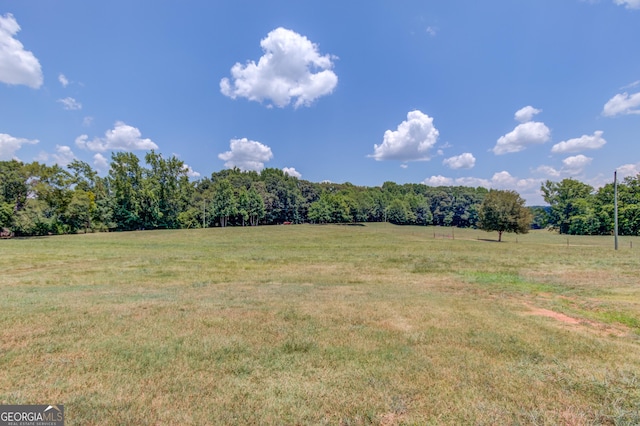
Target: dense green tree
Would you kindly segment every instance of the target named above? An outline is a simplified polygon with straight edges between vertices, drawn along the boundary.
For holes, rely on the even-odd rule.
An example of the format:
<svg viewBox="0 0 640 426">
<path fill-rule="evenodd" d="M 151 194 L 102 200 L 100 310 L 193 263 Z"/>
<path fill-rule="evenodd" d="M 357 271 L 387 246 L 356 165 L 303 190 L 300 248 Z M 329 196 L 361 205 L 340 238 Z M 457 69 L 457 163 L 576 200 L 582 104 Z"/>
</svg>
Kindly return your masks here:
<svg viewBox="0 0 640 426">
<path fill-rule="evenodd" d="M 269 201 L 265 200 L 266 218 L 268 223 L 275 224 L 286 222 L 300 223 L 302 220 L 300 213 L 304 199 L 298 186 L 298 179 L 290 176 L 279 169 L 267 168 L 260 172 L 260 179 L 264 182 L 266 191 L 270 194 Z"/>
<path fill-rule="evenodd" d="M 253 184 L 247 193 L 247 212 L 249 220 L 251 226 L 257 226 L 261 220 L 265 217 L 266 212 L 264 202 L 262 198 L 257 190 Z"/>
<path fill-rule="evenodd" d="M 60 230 L 57 223 L 55 213 L 51 207 L 43 200 L 36 199 L 32 198 L 27 200 L 23 208 L 16 213 L 14 221 L 14 230 L 17 235 L 26 236 L 40 236 L 50 234 L 57 234 Z"/>
<path fill-rule="evenodd" d="M 0 201 L 9 204 L 13 212 L 20 210 L 26 202 L 29 190 L 29 185 L 27 184 L 28 176 L 27 170 L 24 164 L 15 160 L 9 161 L 0 161 Z"/>
<path fill-rule="evenodd" d="M 148 198 L 152 213 L 153 222 L 145 227 L 175 228 L 179 226 L 178 214 L 186 209 L 191 196 L 192 186 L 189 180 L 184 162 L 173 156 L 167 159 L 153 150 L 145 155 L 145 161 L 151 168 L 145 172 L 145 188 L 148 192 Z"/>
<path fill-rule="evenodd" d="M 549 224 L 561 234 L 567 234 L 580 233 L 584 228 L 583 224 L 588 224 L 592 224 L 595 213 L 588 210 L 588 206 L 593 203 L 593 187 L 573 179 L 564 179 L 560 182 L 546 181 L 541 187 L 544 200 L 550 205 L 549 216 Z M 572 218 L 581 216 L 575 220 L 572 227 Z M 586 227 L 590 230 L 593 226 L 589 225 Z"/>
<path fill-rule="evenodd" d="M 549 221 L 548 208 L 541 206 L 534 206 L 529 208 L 532 215 L 532 229 L 544 229 L 549 225 Z"/>
<path fill-rule="evenodd" d="M 14 206 L 10 204 L 0 200 L 0 230 L 4 228 L 13 229 L 14 213 Z"/>
<path fill-rule="evenodd" d="M 412 212 L 408 202 L 401 196 L 397 196 L 399 197 L 393 199 L 387 208 L 387 220 L 391 223 L 399 225 L 404 225 L 411 224 L 415 222 L 416 218 L 415 214 Z"/>
<path fill-rule="evenodd" d="M 90 229 L 92 229 L 92 217 L 94 216 L 96 208 L 94 192 L 77 189 L 73 191 L 71 200 L 62 216 L 64 222 L 68 227 L 68 232 L 75 232 L 79 230 L 84 230 L 85 234 Z"/>
<path fill-rule="evenodd" d="M 139 158 L 132 153 L 121 152 L 119 153 L 113 153 L 109 174 L 109 184 L 112 192 L 113 202 L 113 219 L 118 229 L 123 230 L 132 230 L 144 228 L 145 221 L 144 216 L 150 216 L 143 213 L 143 170 L 139 163 Z"/>
<path fill-rule="evenodd" d="M 64 212 L 72 197 L 72 193 L 73 179 L 71 174 L 57 165 L 49 166 L 36 162 L 25 165 L 28 175 L 29 195 L 39 200 L 44 201 L 47 205 L 51 220 L 55 223 Z"/>
<path fill-rule="evenodd" d="M 213 199 L 211 205 L 212 216 L 218 221 L 221 227 L 226 227 L 229 223 L 229 219 L 237 214 L 237 202 L 232 185 L 227 179 L 216 180 L 213 186 Z"/>
<path fill-rule="evenodd" d="M 321 195 L 319 199 L 315 201 L 309 206 L 308 213 L 308 220 L 313 223 L 330 223 L 332 218 L 331 209 L 326 196 Z"/>
<path fill-rule="evenodd" d="M 413 193 L 408 193 L 404 198 L 408 206 L 409 210 L 414 218 L 414 223 L 420 225 L 428 225 L 432 223 L 433 218 L 428 201 L 424 196 Z"/>
<path fill-rule="evenodd" d="M 479 228 L 488 232 L 497 231 L 499 236 L 498 241 L 501 241 L 503 232 L 526 233 L 529 231 L 532 219 L 531 213 L 525 206 L 525 202 L 516 191 L 494 190 L 490 190 L 484 199 L 479 209 Z"/>
</svg>

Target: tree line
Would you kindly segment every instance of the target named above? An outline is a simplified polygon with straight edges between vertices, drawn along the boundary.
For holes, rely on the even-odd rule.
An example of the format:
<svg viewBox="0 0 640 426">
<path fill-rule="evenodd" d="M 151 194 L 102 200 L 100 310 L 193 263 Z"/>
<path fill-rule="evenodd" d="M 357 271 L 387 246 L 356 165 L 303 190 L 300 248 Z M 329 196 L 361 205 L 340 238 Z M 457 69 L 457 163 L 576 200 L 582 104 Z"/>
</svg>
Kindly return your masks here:
<svg viewBox="0 0 640 426">
<path fill-rule="evenodd" d="M 0 228 L 21 236 L 30 236 L 84 232 L 266 225 L 288 223 L 321 223 L 388 222 L 401 225 L 434 225 L 479 228 L 486 229 L 490 220 L 505 216 L 487 214 L 482 205 L 488 195 L 492 194 L 485 205 L 523 208 L 524 201 L 513 191 L 490 191 L 481 187 L 431 187 L 421 184 L 397 184 L 389 181 L 378 187 L 364 187 L 346 183 L 316 183 L 290 176 L 279 169 L 267 168 L 259 172 L 227 169 L 212 173 L 210 177 L 192 180 L 184 163 L 174 156 L 167 158 L 154 151 L 149 151 L 142 160 L 130 152 L 113 152 L 109 172 L 103 178 L 87 163 L 75 160 L 65 168 L 55 165 L 49 166 L 36 162 L 0 161 Z M 547 182 L 541 188 L 550 207 L 530 209 L 526 214 L 517 214 L 518 229 L 549 226 L 563 233 L 610 233 L 613 226 L 611 213 L 613 209 L 612 188 L 605 186 L 596 192 L 589 186 L 573 180 L 565 180 L 559 183 Z M 640 228 L 640 177 L 627 178 L 621 186 L 621 232 L 636 235 Z M 507 192 L 518 199 L 499 204 L 495 202 L 495 196 Z M 515 228 L 508 227 L 501 230 L 513 233 Z M 499 230 L 494 223 L 492 230 Z"/>
<path fill-rule="evenodd" d="M 615 218 L 614 209 L 614 186 L 613 182 L 596 189 L 589 185 L 574 179 L 565 179 L 559 182 L 546 181 L 541 188 L 544 200 L 551 206 L 547 209 L 546 225 L 562 234 L 579 235 L 610 235 L 613 231 Z M 618 218 L 620 235 L 640 235 L 640 174 L 628 177 L 618 184 Z"/>
</svg>

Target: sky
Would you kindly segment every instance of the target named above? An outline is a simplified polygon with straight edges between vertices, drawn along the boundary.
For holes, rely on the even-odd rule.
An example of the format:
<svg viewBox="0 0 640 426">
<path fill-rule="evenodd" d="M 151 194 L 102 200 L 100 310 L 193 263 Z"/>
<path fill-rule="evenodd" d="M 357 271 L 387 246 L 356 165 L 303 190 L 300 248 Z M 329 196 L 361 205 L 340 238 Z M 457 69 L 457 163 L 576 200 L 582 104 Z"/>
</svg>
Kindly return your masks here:
<svg viewBox="0 0 640 426">
<path fill-rule="evenodd" d="M 574 178 L 597 188 L 612 181 L 615 169 L 620 177 L 640 174 L 640 0 L 367 0 L 307 2 L 293 0 L 263 1 L 159 0 L 152 2 L 124 0 L 0 0 L 0 159 L 66 165 L 75 158 L 86 162 L 106 176 L 112 152 L 132 151 L 142 159 L 150 149 L 183 160 L 194 180 L 229 167 L 259 171 L 268 166 L 308 181 L 380 186 L 386 181 L 517 190 L 530 206 L 544 203 L 539 189 L 543 182 Z"/>
</svg>

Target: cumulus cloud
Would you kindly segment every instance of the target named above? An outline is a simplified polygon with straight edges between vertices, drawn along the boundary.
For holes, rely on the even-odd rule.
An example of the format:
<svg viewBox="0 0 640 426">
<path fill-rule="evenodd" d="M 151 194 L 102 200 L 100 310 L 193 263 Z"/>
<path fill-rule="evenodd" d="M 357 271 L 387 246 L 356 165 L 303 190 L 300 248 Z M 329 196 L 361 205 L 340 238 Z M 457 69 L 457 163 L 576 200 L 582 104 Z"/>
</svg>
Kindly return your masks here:
<svg viewBox="0 0 640 426">
<path fill-rule="evenodd" d="M 499 138 L 493 150 L 496 155 L 519 152 L 533 145 L 543 144 L 550 140 L 550 129 L 543 123 L 530 121 L 518 125 L 514 130 Z"/>
<path fill-rule="evenodd" d="M 511 189 L 519 191 L 530 191 L 539 186 L 539 180 L 535 179 L 523 179 L 512 176 L 508 171 L 502 171 L 494 174 L 491 179 L 486 179 L 474 177 L 462 177 L 454 179 L 441 176 L 433 176 L 424 180 L 423 184 L 434 186 L 448 186 L 457 185 L 475 187 L 484 187 L 490 189 Z"/>
<path fill-rule="evenodd" d="M 415 161 L 424 161 L 430 159 L 430 151 L 436 143 L 439 136 L 439 131 L 434 127 L 432 118 L 418 110 L 414 110 L 407 114 L 407 120 L 400 123 L 395 131 L 389 130 L 385 131 L 382 145 L 374 144 L 374 153 L 369 156 L 379 161 L 384 160 Z"/>
<path fill-rule="evenodd" d="M 19 150 L 23 145 L 28 144 L 36 144 L 40 141 L 36 140 L 31 140 L 23 138 L 17 138 L 12 136 L 8 134 L 0 133 L 0 160 L 10 160 L 15 158 L 15 152 Z"/>
<path fill-rule="evenodd" d="M 520 122 L 523 123 L 527 122 L 532 120 L 533 117 L 543 111 L 535 108 L 531 106 L 527 106 L 515 112 L 515 119 Z"/>
<path fill-rule="evenodd" d="M 587 166 L 591 163 L 593 159 L 580 154 L 575 156 L 568 157 L 563 160 L 564 167 L 566 172 L 572 174 L 578 174 L 582 172 L 586 166 Z"/>
<path fill-rule="evenodd" d="M 540 174 L 550 177 L 556 178 L 561 176 L 561 172 L 550 166 L 544 165 L 540 166 L 534 170 L 534 172 Z"/>
<path fill-rule="evenodd" d="M 271 148 L 259 142 L 250 140 L 246 138 L 240 139 L 232 139 L 230 142 L 230 151 L 219 154 L 218 158 L 225 161 L 225 167 L 230 168 L 237 167 L 244 171 L 250 170 L 257 171 L 261 171 L 264 167 L 264 163 L 270 160 L 273 156 Z"/>
<path fill-rule="evenodd" d="M 115 124 L 113 129 L 106 131 L 104 138 L 95 138 L 90 141 L 87 135 L 78 136 L 75 141 L 76 145 L 84 149 L 88 149 L 92 151 L 104 152 L 108 150 L 121 150 L 125 151 L 158 149 L 158 146 L 150 139 L 142 139 L 140 130 L 134 127 L 128 125 L 118 120 Z"/>
<path fill-rule="evenodd" d="M 585 168 L 591 164 L 593 159 L 580 154 L 581 155 L 572 156 L 565 158 L 562 162 L 562 166 L 560 169 L 547 165 L 542 165 L 531 171 L 537 174 L 547 178 L 554 179 L 570 178 L 583 173 Z"/>
<path fill-rule="evenodd" d="M 631 164 L 626 164 L 621 166 L 617 168 L 617 174 L 620 179 L 622 179 L 625 177 L 634 177 L 639 175 L 640 173 L 640 161 L 639 163 Z"/>
<path fill-rule="evenodd" d="M 443 160 L 443 164 L 447 166 L 452 169 L 470 169 L 474 167 L 476 159 L 471 153 L 464 153 L 460 155 L 448 158 Z"/>
<path fill-rule="evenodd" d="M 605 116 L 610 116 L 636 114 L 640 114 L 640 92 L 630 95 L 626 92 L 621 94 L 617 94 L 606 103 L 601 114 Z"/>
<path fill-rule="evenodd" d="M 183 169 L 187 174 L 187 176 L 194 178 L 200 177 L 201 176 L 200 173 L 197 172 L 192 169 L 190 165 L 184 164 Z"/>
<path fill-rule="evenodd" d="M 284 173 L 292 177 L 294 177 L 299 179 L 303 176 L 294 168 L 286 167 L 282 169 Z"/>
<path fill-rule="evenodd" d="M 96 168 L 102 171 L 104 171 L 108 169 L 109 168 L 109 164 L 107 158 L 102 155 L 103 154 L 97 153 L 93 156 L 93 163 Z"/>
<path fill-rule="evenodd" d="M 280 27 L 270 32 L 260 43 L 264 53 L 257 63 L 250 61 L 245 65 L 237 63 L 231 68 L 231 79 L 223 78 L 220 82 L 220 89 L 223 94 L 233 99 L 240 97 L 259 102 L 266 100 L 282 108 L 293 102 L 295 107 L 308 106 L 317 98 L 332 93 L 339 79 L 332 70 L 335 57 L 331 55 L 321 55 L 318 46 L 305 37 L 293 31 Z"/>
<path fill-rule="evenodd" d="M 554 145 L 551 150 L 552 153 L 573 153 L 591 149 L 598 149 L 606 144 L 606 140 L 602 137 L 603 133 L 602 131 L 597 131 L 592 135 L 584 135 L 579 138 L 575 138 L 560 142 Z"/>
<path fill-rule="evenodd" d="M 58 79 L 61 84 L 63 87 L 67 87 L 69 83 L 69 82 L 65 75 L 61 73 L 60 75 L 59 73 Z"/>
<path fill-rule="evenodd" d="M 82 109 L 82 104 L 75 100 L 75 99 L 71 97 L 67 97 L 62 99 L 58 99 L 58 102 L 62 103 L 65 110 L 78 110 Z"/>
<path fill-rule="evenodd" d="M 454 185 L 454 180 L 451 178 L 445 177 L 441 175 L 436 175 L 438 176 L 432 176 L 428 178 L 423 181 L 424 184 L 430 186 L 450 186 Z"/>
<path fill-rule="evenodd" d="M 618 5 L 623 5 L 628 9 L 640 9 L 640 0 L 614 0 L 614 3 Z"/>
<path fill-rule="evenodd" d="M 56 145 L 56 153 L 52 155 L 55 162 L 62 167 L 66 166 L 70 163 L 76 158 L 72 150 L 69 146 L 64 146 Z"/>
<path fill-rule="evenodd" d="M 23 44 L 14 37 L 21 29 L 12 14 L 9 13 L 3 16 L 0 15 L 0 81 L 13 85 L 26 85 L 33 88 L 39 88 L 43 83 L 43 76 L 39 62 L 32 52 L 25 50 Z"/>
</svg>

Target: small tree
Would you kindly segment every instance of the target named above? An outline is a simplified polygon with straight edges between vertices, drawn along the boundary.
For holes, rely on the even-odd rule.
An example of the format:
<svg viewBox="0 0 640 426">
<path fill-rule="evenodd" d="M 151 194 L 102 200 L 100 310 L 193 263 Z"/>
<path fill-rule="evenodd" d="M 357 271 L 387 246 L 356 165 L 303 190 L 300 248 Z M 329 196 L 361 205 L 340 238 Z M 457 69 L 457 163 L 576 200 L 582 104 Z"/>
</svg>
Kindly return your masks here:
<svg viewBox="0 0 640 426">
<path fill-rule="evenodd" d="M 501 242 L 502 232 L 526 233 L 529 231 L 532 220 L 531 211 L 524 206 L 525 202 L 516 191 L 491 190 L 486 196 L 479 209 L 479 228 L 488 232 L 495 231 L 499 233 L 499 240 Z"/>
</svg>

